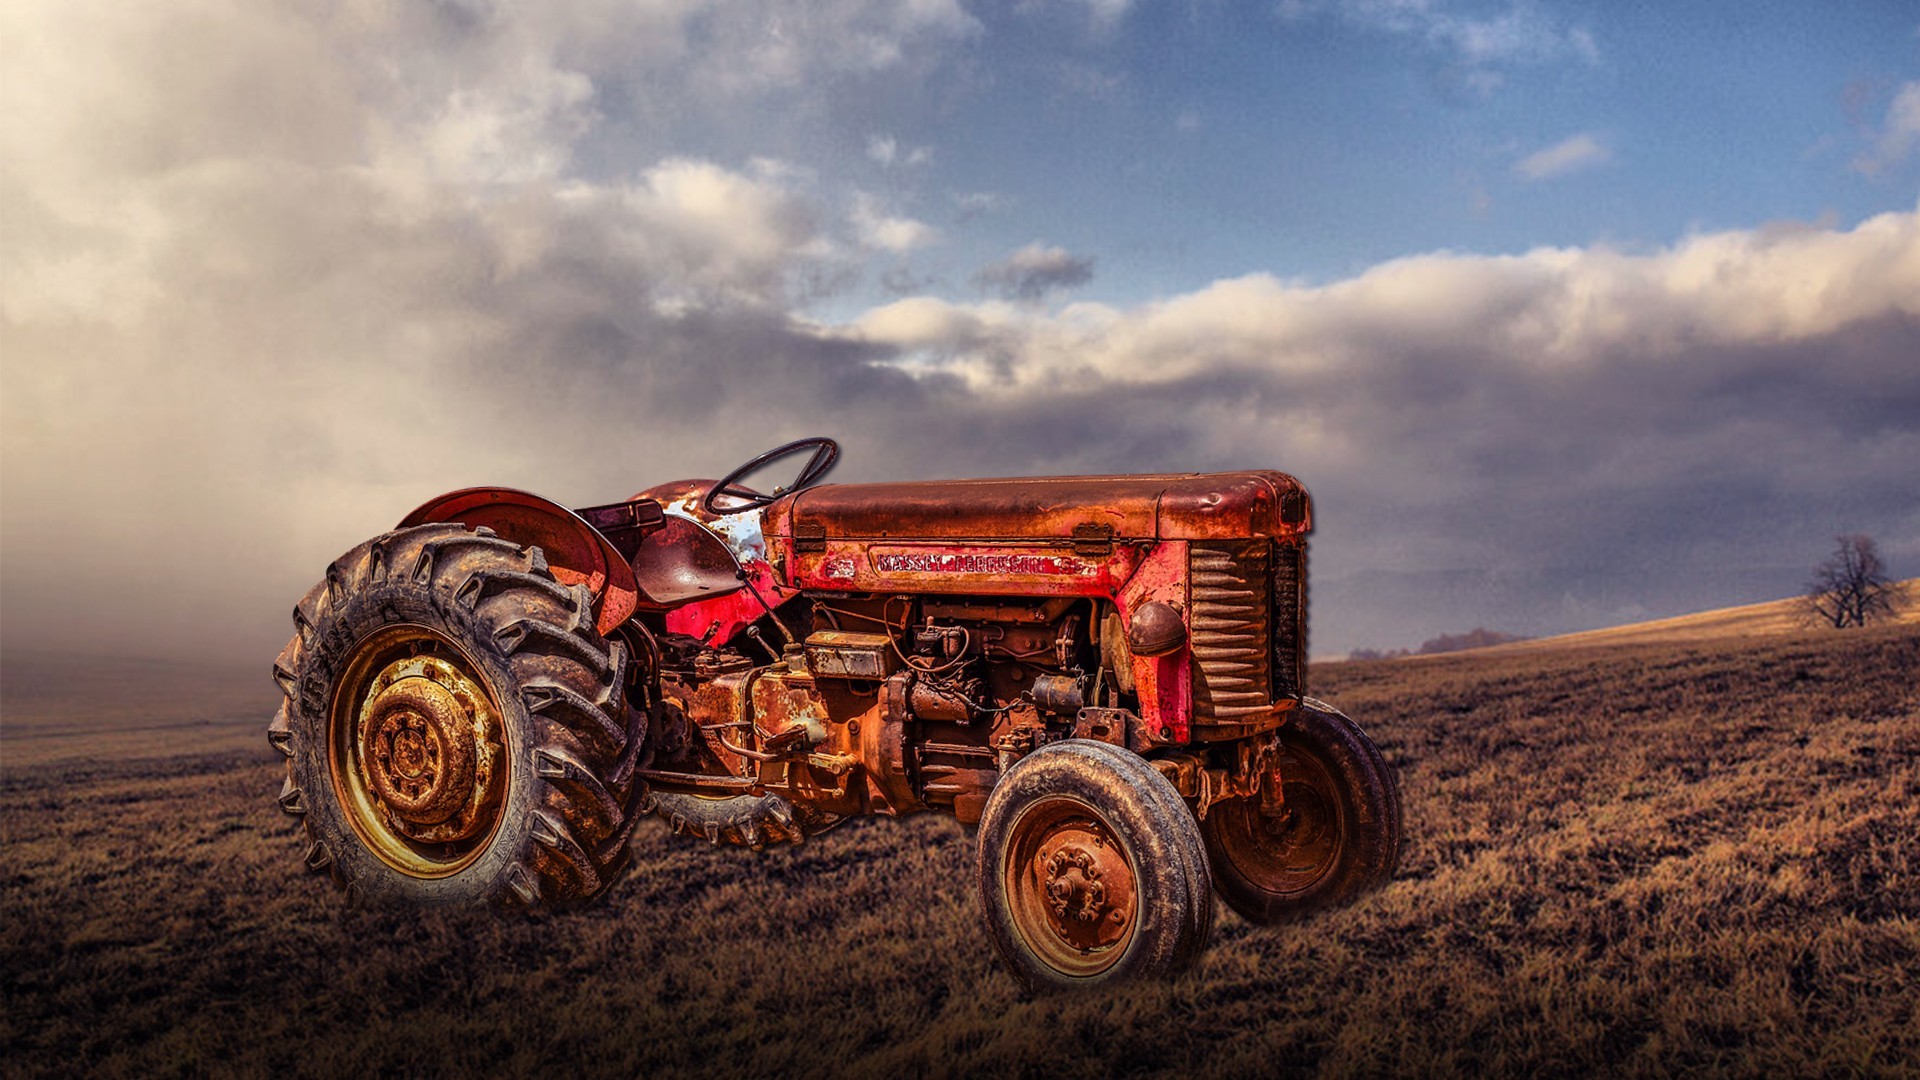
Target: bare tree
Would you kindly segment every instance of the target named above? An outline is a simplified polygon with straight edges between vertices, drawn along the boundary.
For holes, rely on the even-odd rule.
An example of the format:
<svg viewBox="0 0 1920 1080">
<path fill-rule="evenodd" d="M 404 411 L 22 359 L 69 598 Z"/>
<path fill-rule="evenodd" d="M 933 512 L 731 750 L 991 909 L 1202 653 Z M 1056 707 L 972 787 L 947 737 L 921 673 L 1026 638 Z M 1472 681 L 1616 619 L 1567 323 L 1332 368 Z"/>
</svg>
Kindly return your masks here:
<svg viewBox="0 0 1920 1080">
<path fill-rule="evenodd" d="M 1885 573 L 1873 538 L 1858 533 L 1836 536 L 1836 549 L 1828 559 L 1816 567 L 1805 598 L 1809 613 L 1822 624 L 1838 628 L 1867 625 L 1870 621 L 1894 614 L 1894 585 Z"/>
</svg>

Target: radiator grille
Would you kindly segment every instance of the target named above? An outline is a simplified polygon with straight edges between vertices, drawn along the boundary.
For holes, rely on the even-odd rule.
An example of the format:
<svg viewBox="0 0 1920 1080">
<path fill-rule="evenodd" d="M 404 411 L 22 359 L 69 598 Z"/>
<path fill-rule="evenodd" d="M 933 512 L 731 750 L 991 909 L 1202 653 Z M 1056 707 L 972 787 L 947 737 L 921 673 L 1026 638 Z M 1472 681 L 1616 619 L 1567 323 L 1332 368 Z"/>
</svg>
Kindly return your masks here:
<svg viewBox="0 0 1920 1080">
<path fill-rule="evenodd" d="M 1190 643 L 1193 662 L 1193 694 L 1195 722 L 1224 722 L 1266 709 L 1271 701 L 1269 568 L 1272 545 L 1263 539 L 1254 542 L 1238 541 L 1230 544 L 1194 543 L 1190 549 Z"/>
<path fill-rule="evenodd" d="M 1301 696 L 1307 693 L 1307 594 L 1306 547 L 1303 542 L 1275 544 L 1272 583 L 1272 626 L 1271 662 L 1273 692 L 1276 698 Z"/>
</svg>

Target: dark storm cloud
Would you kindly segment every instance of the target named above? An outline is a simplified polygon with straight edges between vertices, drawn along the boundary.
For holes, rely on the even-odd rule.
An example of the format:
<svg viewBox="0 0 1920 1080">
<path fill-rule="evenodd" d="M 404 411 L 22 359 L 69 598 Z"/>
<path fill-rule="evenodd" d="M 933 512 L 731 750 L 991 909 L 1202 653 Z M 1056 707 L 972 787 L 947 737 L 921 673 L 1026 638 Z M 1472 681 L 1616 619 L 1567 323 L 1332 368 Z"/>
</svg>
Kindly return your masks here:
<svg viewBox="0 0 1920 1080">
<path fill-rule="evenodd" d="M 1127 311 L 1077 305 L 1052 315 L 916 299 L 869 312 L 855 327 L 861 340 L 891 342 L 914 364 L 963 375 L 983 403 L 1052 402 L 1054 444 L 1100 448 L 1107 466 L 1204 468 L 1276 463 L 1303 476 L 1317 493 L 1316 608 L 1321 649 L 1403 644 L 1477 624 L 1540 634 L 1793 593 L 1833 531 L 1875 531 L 1906 574 L 1920 568 L 1920 507 L 1911 465 L 1920 449 L 1920 214 L 1888 214 L 1850 230 L 1774 229 L 1691 238 L 1666 252 L 1544 251 L 1505 260 L 1441 255 L 1400 261 L 1319 289 L 1259 277 L 1219 283 L 1198 293 Z"/>
<path fill-rule="evenodd" d="M 1093 277 L 1093 260 L 1073 255 L 1061 248 L 1031 244 L 1015 252 L 1005 260 L 985 267 L 975 275 L 974 282 L 979 287 L 993 291 L 1010 300 L 1039 301 L 1056 291 L 1072 289 L 1089 283 Z"/>
</svg>

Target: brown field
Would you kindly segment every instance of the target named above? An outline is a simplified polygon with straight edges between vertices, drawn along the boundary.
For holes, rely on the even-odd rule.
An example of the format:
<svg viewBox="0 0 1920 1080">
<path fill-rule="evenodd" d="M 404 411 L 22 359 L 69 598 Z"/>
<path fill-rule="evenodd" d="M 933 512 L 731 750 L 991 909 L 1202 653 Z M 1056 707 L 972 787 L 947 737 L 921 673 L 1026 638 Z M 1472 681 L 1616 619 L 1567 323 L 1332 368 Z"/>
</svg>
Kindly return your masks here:
<svg viewBox="0 0 1920 1080">
<path fill-rule="evenodd" d="M 972 843 L 941 819 L 858 822 L 789 851 L 716 851 L 643 829 L 635 871 L 592 911 L 530 923 L 461 915 L 348 912 L 327 884 L 302 872 L 292 823 L 272 805 L 281 767 L 259 736 L 273 694 L 261 670 L 242 686 L 175 680 L 228 701 L 261 699 L 244 744 L 232 744 L 225 713 L 143 695 L 144 734 L 76 735 L 86 710 L 59 712 L 10 671 L 0 754 L 0 1065 L 8 1075 L 518 1075 L 551 1071 L 595 1076 L 1140 1075 L 1916 1075 L 1920 1058 L 1920 626 L 1602 647 L 1504 650 L 1316 669 L 1316 690 L 1363 722 L 1401 773 L 1409 842 L 1395 882 L 1354 907 L 1287 928 L 1255 929 L 1221 908 L 1211 952 L 1185 980 L 1072 999 L 1026 999 L 998 968 L 982 935 L 971 887 Z"/>
</svg>

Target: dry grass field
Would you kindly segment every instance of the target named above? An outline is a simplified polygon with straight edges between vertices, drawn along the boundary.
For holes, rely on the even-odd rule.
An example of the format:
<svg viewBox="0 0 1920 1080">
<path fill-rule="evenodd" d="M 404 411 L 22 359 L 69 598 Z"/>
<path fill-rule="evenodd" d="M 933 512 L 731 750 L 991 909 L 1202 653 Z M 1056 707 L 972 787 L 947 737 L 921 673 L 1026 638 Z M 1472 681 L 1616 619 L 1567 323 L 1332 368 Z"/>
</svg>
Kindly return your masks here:
<svg viewBox="0 0 1920 1080">
<path fill-rule="evenodd" d="M 594 910 L 535 923 L 446 914 L 355 913 L 301 867 L 292 823 L 274 807 L 279 761 L 258 737 L 272 696 L 265 679 L 219 692 L 262 698 L 247 745 L 229 749 L 224 725 L 128 750 L 107 732 L 96 753 L 68 733 L 56 754 L 26 731 L 45 716 L 9 695 L 0 750 L 0 1066 L 9 1075 L 530 1075 L 645 1076 L 1562 1075 L 1915 1076 L 1920 1064 L 1920 626 L 1480 653 L 1316 668 L 1316 690 L 1363 722 L 1400 772 L 1409 842 L 1396 880 L 1355 907 L 1283 929 L 1254 929 L 1222 908 L 1210 954 L 1185 980 L 1079 999 L 1026 999 L 997 967 L 983 938 L 970 885 L 971 842 L 940 819 L 856 822 L 798 848 L 764 854 L 712 850 L 642 829 L 636 869 Z M 161 726 L 194 716 L 184 700 L 144 707 Z"/>
</svg>

